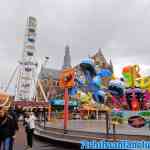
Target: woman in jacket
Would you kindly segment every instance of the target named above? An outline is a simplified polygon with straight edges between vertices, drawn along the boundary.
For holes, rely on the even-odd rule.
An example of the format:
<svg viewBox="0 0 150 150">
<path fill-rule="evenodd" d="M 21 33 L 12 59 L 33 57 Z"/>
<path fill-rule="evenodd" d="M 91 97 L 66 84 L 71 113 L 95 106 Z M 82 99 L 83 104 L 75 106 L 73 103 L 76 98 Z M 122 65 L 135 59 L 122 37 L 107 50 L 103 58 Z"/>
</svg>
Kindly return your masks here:
<svg viewBox="0 0 150 150">
<path fill-rule="evenodd" d="M 28 113 L 30 114 L 26 114 L 25 120 L 25 124 L 24 122 L 27 137 L 27 149 L 28 149 L 32 148 L 33 144 L 33 134 L 35 126 L 35 122 L 36 118 L 33 114 L 34 113 Z"/>
</svg>

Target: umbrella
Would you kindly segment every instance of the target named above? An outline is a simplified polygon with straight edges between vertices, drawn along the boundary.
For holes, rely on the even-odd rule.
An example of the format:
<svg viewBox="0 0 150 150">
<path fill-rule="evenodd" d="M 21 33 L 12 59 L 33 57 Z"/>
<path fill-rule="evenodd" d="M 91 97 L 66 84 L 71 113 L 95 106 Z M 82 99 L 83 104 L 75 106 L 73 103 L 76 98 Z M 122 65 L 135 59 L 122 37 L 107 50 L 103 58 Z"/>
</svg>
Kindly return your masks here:
<svg viewBox="0 0 150 150">
<path fill-rule="evenodd" d="M 135 88 L 134 91 L 136 93 L 142 93 L 142 90 L 139 88 Z"/>
<path fill-rule="evenodd" d="M 108 88 L 110 92 L 112 95 L 117 95 L 115 96 L 119 95 L 117 96 L 123 96 L 124 92 L 124 83 L 122 81 L 118 80 L 111 80 L 109 83 L 109 87 Z"/>
<path fill-rule="evenodd" d="M 131 93 L 139 94 L 137 93 L 142 94 L 143 93 L 141 89 L 139 88 L 129 88 L 127 89 L 126 90 L 126 94 L 133 94 Z"/>
<path fill-rule="evenodd" d="M 93 93 L 93 99 L 98 103 L 104 103 L 105 96 L 105 92 L 101 90 L 98 91 Z"/>
<path fill-rule="evenodd" d="M 98 76 L 103 77 L 111 77 L 112 76 L 112 72 L 108 69 L 101 69 L 97 74 Z"/>
<path fill-rule="evenodd" d="M 74 88 L 70 88 L 69 91 L 69 95 L 73 96 L 77 94 L 78 90 L 78 88 L 76 87 L 72 87 Z"/>
<path fill-rule="evenodd" d="M 89 58 L 85 59 L 84 58 L 81 62 L 81 64 L 88 64 L 92 66 L 94 65 L 93 60 Z"/>
<path fill-rule="evenodd" d="M 101 80 L 99 76 L 98 76 L 94 77 L 94 78 L 92 82 L 93 84 L 99 88 L 101 87 Z"/>
<path fill-rule="evenodd" d="M 131 94 L 135 91 L 131 88 L 127 88 L 129 89 L 126 89 L 125 93 L 126 91 L 126 94 Z"/>
<path fill-rule="evenodd" d="M 81 61 L 80 66 L 84 73 L 85 72 L 88 70 L 92 76 L 92 78 L 95 74 L 96 76 L 96 70 L 95 72 L 94 64 L 92 60 L 93 59 L 87 58 L 89 59 L 85 59 Z"/>
</svg>

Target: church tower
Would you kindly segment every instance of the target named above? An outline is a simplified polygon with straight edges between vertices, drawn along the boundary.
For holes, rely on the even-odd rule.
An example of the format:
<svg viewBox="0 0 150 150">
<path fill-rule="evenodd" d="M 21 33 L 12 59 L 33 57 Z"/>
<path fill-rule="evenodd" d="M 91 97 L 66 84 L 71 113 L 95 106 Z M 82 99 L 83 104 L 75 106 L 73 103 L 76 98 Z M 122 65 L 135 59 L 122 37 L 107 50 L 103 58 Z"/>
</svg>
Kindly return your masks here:
<svg viewBox="0 0 150 150">
<path fill-rule="evenodd" d="M 71 66 L 71 59 L 70 52 L 70 48 L 67 44 L 65 48 L 65 53 L 63 67 L 62 68 L 64 69 L 72 67 Z"/>
</svg>

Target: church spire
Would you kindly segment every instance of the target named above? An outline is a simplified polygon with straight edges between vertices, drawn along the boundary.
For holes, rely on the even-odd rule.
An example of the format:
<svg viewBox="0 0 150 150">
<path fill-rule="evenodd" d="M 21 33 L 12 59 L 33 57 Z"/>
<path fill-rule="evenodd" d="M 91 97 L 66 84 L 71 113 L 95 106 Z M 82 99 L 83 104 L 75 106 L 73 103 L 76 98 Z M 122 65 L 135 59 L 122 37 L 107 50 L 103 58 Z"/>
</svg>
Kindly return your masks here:
<svg viewBox="0 0 150 150">
<path fill-rule="evenodd" d="M 65 69 L 66 68 L 70 68 L 71 66 L 71 59 L 70 52 L 70 48 L 67 44 L 65 47 L 65 53 L 63 67 L 61 68 Z"/>
</svg>

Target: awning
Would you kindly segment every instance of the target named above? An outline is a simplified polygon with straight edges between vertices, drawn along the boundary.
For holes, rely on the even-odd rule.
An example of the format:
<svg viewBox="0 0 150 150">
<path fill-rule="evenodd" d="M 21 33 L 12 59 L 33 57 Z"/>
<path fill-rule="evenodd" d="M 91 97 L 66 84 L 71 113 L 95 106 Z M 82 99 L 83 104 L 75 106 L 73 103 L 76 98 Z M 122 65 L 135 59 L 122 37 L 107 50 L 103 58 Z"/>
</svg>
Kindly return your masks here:
<svg viewBox="0 0 150 150">
<path fill-rule="evenodd" d="M 50 99 L 49 102 L 51 105 L 56 106 L 64 106 L 64 100 L 62 99 Z M 69 106 L 78 106 L 78 104 L 79 106 L 78 101 L 74 100 L 70 100 L 69 102 Z"/>
<path fill-rule="evenodd" d="M 95 108 L 91 106 L 84 105 L 81 109 L 80 107 L 80 111 L 96 111 L 96 108 Z"/>
<path fill-rule="evenodd" d="M 15 106 L 22 107 L 34 107 L 41 108 L 39 107 L 43 108 L 48 107 L 48 103 L 46 102 L 41 102 L 27 101 L 15 101 L 13 102 Z"/>
</svg>

